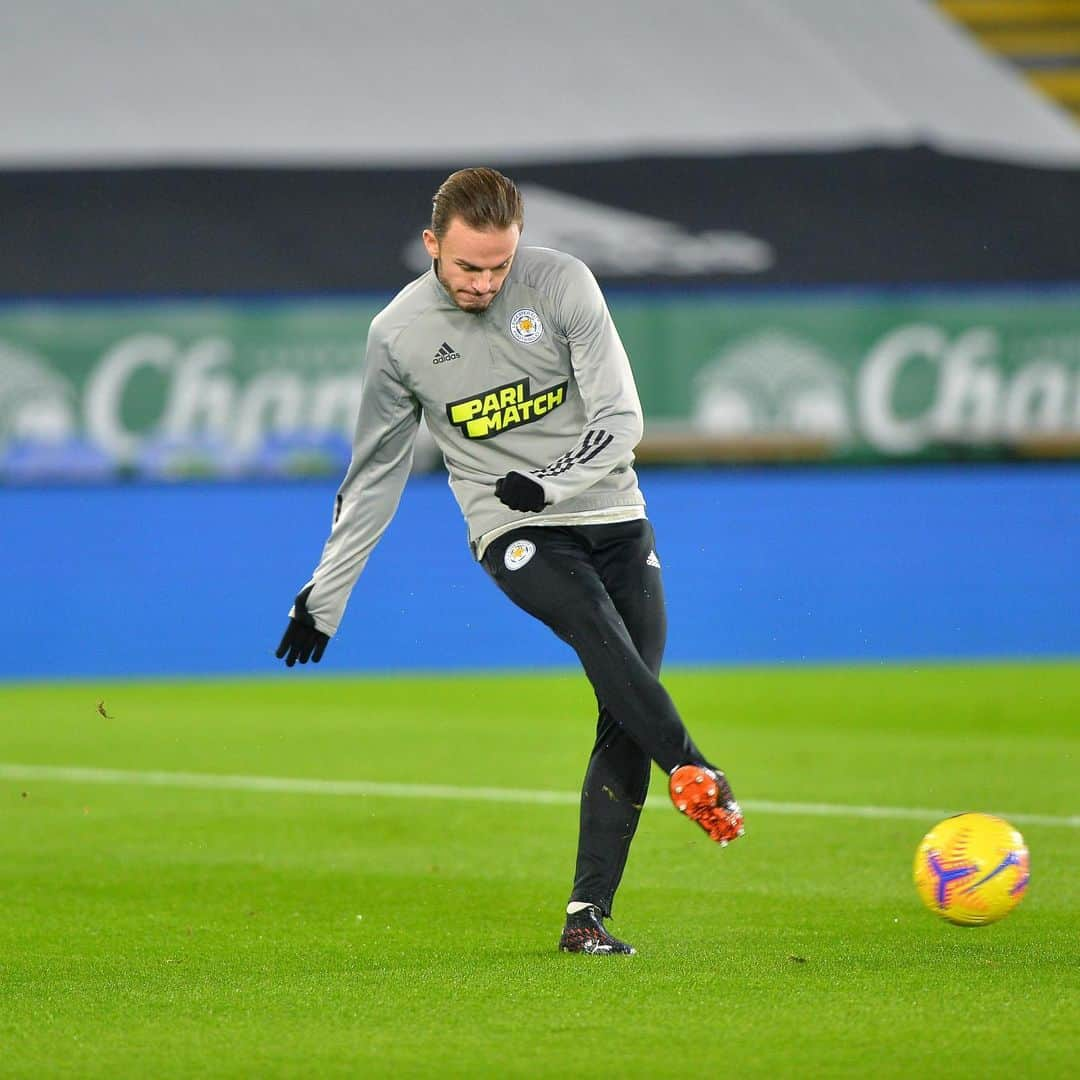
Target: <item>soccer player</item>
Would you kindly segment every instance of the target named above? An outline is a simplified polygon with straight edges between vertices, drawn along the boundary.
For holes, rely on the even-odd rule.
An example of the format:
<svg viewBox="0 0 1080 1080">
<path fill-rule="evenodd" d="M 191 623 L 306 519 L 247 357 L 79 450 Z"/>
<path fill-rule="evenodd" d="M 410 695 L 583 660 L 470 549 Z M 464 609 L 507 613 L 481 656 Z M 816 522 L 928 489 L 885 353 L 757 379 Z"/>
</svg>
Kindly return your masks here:
<svg viewBox="0 0 1080 1080">
<path fill-rule="evenodd" d="M 599 710 L 596 737 L 582 789 L 576 873 L 559 948 L 573 953 L 634 953 L 605 929 L 646 795 L 652 760 L 666 772 L 673 804 L 722 845 L 743 834 L 742 814 L 724 775 L 696 747 L 658 676 L 667 633 L 660 562 L 632 463 L 644 423 L 630 364 L 597 283 L 583 262 L 556 250 L 518 246 L 524 218 L 522 196 L 513 182 L 492 168 L 469 168 L 451 174 L 434 194 L 431 224 L 422 237 L 433 267 L 402 290 L 372 321 L 367 344 L 366 369 L 351 463 L 336 497 L 333 527 L 313 576 L 298 593 L 276 655 L 288 664 L 318 662 L 342 617 L 351 590 L 396 508 L 410 469 L 414 439 L 422 414 L 444 457 L 453 492 L 467 521 L 472 552 L 499 588 L 517 605 L 546 624 L 575 650 L 596 694 Z"/>
</svg>

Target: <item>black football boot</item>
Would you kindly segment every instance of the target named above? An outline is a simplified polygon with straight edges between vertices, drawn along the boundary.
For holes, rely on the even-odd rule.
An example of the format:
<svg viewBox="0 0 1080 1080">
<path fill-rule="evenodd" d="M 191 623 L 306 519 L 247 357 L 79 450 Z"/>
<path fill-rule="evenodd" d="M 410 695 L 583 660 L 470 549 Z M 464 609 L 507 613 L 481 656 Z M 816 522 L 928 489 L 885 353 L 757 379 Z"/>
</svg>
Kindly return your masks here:
<svg viewBox="0 0 1080 1080">
<path fill-rule="evenodd" d="M 567 915 L 566 922 L 559 943 L 560 951 L 572 953 L 601 954 L 618 954 L 633 955 L 637 951 L 630 945 L 612 936 L 604 927 L 602 914 L 597 907 L 591 905 L 578 912 Z"/>
</svg>

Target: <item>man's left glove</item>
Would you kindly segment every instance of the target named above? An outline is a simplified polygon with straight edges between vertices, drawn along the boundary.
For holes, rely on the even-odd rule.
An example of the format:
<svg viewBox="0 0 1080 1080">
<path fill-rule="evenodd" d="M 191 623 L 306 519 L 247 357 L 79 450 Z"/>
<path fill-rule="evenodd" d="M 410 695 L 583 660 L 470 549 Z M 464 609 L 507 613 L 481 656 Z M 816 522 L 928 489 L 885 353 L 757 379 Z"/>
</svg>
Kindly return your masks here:
<svg viewBox="0 0 1080 1080">
<path fill-rule="evenodd" d="M 511 471 L 495 483 L 495 495 L 504 504 L 511 509 L 519 511 L 540 512 L 546 505 L 544 489 L 539 483 L 516 471 Z"/>
<path fill-rule="evenodd" d="M 320 661 L 328 643 L 329 636 L 315 628 L 314 619 L 307 611 L 306 601 L 313 586 L 309 586 L 296 597 L 294 604 L 294 615 L 292 616 L 275 654 L 278 659 L 284 658 L 287 666 L 292 667 L 298 661 L 305 665 L 310 658 L 315 664 Z"/>
</svg>

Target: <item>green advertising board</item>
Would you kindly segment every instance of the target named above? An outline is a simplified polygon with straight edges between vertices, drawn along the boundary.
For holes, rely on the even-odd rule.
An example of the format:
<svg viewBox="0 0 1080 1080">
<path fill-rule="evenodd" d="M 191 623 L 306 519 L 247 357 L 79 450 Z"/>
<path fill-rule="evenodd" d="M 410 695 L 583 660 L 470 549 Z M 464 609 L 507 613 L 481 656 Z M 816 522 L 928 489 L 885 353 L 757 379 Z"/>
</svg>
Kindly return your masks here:
<svg viewBox="0 0 1080 1080">
<path fill-rule="evenodd" d="M 798 299 L 684 300 L 617 306 L 616 318 L 632 353 L 653 437 L 664 431 L 695 434 L 700 445 L 778 453 L 804 451 L 828 458 L 896 459 L 1021 453 L 1058 455 L 1080 452 L 1080 289 L 1072 292 L 931 297 L 867 297 L 807 301 Z"/>
<path fill-rule="evenodd" d="M 929 296 L 841 295 L 830 298 L 768 297 L 614 297 L 611 308 L 633 362 L 647 419 L 642 458 L 816 458 L 824 460 L 914 460 L 948 456 L 1080 453 L 1080 290 Z M 127 475 L 278 475 L 339 470 L 347 459 L 362 381 L 367 324 L 381 305 L 377 300 L 321 300 L 10 304 L 0 309 L 0 479 L 11 480 Z M 429 449 L 418 456 L 422 464 L 438 462 Z"/>
</svg>

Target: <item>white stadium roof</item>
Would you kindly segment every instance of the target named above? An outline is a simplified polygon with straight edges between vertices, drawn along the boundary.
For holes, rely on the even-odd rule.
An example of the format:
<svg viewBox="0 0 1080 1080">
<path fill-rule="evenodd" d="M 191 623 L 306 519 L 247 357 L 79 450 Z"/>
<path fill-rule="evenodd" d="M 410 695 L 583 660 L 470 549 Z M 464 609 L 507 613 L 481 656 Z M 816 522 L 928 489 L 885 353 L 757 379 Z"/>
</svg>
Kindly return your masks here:
<svg viewBox="0 0 1080 1080">
<path fill-rule="evenodd" d="M 346 0 L 182 0 L 7 0 L 0 23 L 5 48 L 0 70 L 0 167 L 156 164 L 400 164 L 546 160 L 634 154 L 836 149 L 869 144 L 899 146 L 922 142 L 957 153 L 1044 164 L 1080 164 L 1080 127 L 924 0 L 674 0 L 659 6 L 639 0 L 511 0 L 474 7 L 403 0 L 378 5 Z"/>
</svg>

